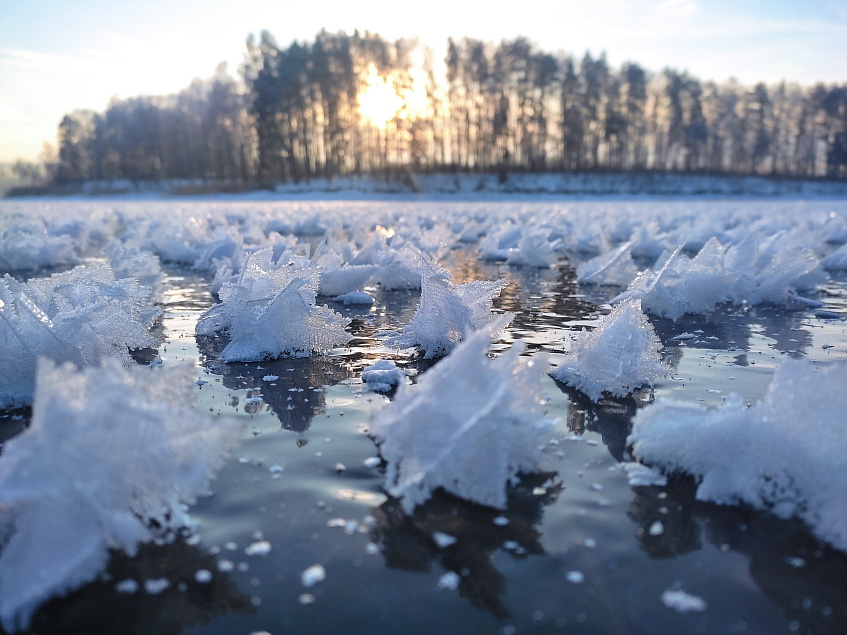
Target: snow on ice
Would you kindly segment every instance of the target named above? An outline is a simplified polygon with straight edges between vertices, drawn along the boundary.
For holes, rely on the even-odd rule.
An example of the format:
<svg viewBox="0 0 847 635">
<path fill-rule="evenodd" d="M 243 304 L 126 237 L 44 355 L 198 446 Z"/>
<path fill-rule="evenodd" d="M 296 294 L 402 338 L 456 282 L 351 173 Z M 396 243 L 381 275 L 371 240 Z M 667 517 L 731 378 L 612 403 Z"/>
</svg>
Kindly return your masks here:
<svg viewBox="0 0 847 635">
<path fill-rule="evenodd" d="M 591 332 L 584 331 L 574 334 L 575 340 L 565 361 L 550 373 L 553 378 L 579 390 L 596 402 L 600 399 L 604 392 L 615 397 L 625 397 L 641 385 L 652 385 L 655 380 L 668 374 L 668 369 L 662 364 L 660 351 L 661 343 L 652 326 L 642 311 L 640 300 L 630 300 L 620 304 Z"/>
<path fill-rule="evenodd" d="M 430 258 L 423 258 L 421 264 L 422 289 L 420 302 L 410 323 L 399 333 L 390 334 L 383 339 L 387 347 L 404 348 L 419 347 L 423 351 L 425 359 L 446 355 L 461 341 L 465 333 L 482 329 L 497 319 L 504 329 L 513 316 L 509 313 L 505 322 L 492 312 L 492 301 L 506 285 L 506 280 L 490 281 L 475 281 L 454 286 L 452 274 L 434 264 Z"/>
<path fill-rule="evenodd" d="M 634 419 L 632 432 L 627 441 L 636 459 L 670 473 L 684 471 L 698 480 L 697 499 L 722 504 L 746 504 L 758 509 L 769 509 L 782 518 L 797 516 L 808 524 L 815 535 L 839 549 L 847 551 L 847 432 L 844 422 L 847 409 L 847 364 L 839 363 L 818 367 L 808 361 L 788 359 L 779 367 L 764 399 L 748 408 L 739 396 L 731 395 L 721 407 L 711 411 L 699 404 L 662 398 L 637 413 Z"/>
<path fill-rule="evenodd" d="M 274 262 L 272 248 L 264 248 L 248 255 L 236 282 L 223 284 L 219 294 L 221 302 L 204 313 L 198 322 L 196 330 L 198 335 L 212 335 L 223 331 L 232 339 L 220 355 L 220 361 L 260 361 L 267 358 L 290 357 L 308 357 L 314 352 L 325 353 L 335 346 L 345 344 L 350 338 L 345 329 L 350 321 L 327 307 L 316 305 L 317 290 L 320 283 L 320 268 L 310 266 L 299 268 L 280 261 Z"/>
<path fill-rule="evenodd" d="M 475 333 L 420 378 L 416 386 L 401 385 L 395 400 L 372 417 L 370 432 L 387 463 L 385 489 L 391 495 L 400 499 L 407 513 L 431 497 L 433 491 L 439 487 L 461 498 L 499 509 L 505 509 L 507 485 L 516 483 L 519 473 L 536 471 L 545 436 L 552 424 L 541 416 L 541 379 L 544 363 L 519 357 L 524 347 L 518 343 L 493 361 L 486 357 L 493 333 L 505 327 L 506 318 L 502 318 L 489 327 Z"/>
<path fill-rule="evenodd" d="M 6 444 L 0 462 L 0 506 L 4 511 L 3 547 L 0 556 L 0 618 L 7 631 L 26 627 L 34 610 L 49 597 L 69 591 L 97 577 L 106 564 L 110 549 L 119 548 L 132 555 L 139 544 L 191 525 L 185 506 L 207 491 L 210 480 L 230 447 L 235 444 L 239 425 L 232 419 L 205 419 L 190 409 L 194 371 L 190 363 L 170 369 L 140 367 L 125 369 L 119 360 L 107 358 L 100 367 L 78 371 L 70 365 L 55 366 L 49 359 L 39 362 L 31 426 Z"/>
</svg>

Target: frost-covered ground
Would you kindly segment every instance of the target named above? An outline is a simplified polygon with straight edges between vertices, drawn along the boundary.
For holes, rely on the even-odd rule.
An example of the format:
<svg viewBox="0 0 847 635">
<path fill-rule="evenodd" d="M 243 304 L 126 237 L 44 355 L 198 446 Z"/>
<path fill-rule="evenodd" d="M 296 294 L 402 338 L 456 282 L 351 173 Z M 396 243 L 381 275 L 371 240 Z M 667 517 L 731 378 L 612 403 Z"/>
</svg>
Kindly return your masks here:
<svg viewBox="0 0 847 635">
<path fill-rule="evenodd" d="M 716 200 L 560 201 L 529 198 L 519 203 L 488 201 L 46 201 L 0 202 L 0 319 L 0 517 L 0 615 L 6 628 L 52 632 L 490 632 L 838 632 L 847 617 L 847 464 L 847 200 Z"/>
</svg>

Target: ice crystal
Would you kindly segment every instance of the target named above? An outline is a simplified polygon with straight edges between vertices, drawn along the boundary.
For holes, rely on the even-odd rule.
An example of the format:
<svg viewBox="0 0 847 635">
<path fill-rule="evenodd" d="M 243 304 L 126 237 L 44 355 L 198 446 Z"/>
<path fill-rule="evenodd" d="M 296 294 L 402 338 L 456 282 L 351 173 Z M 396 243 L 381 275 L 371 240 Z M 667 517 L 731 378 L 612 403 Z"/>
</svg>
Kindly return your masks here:
<svg viewBox="0 0 847 635">
<path fill-rule="evenodd" d="M 500 509 L 506 508 L 506 486 L 516 483 L 518 473 L 536 471 L 544 438 L 551 423 L 542 418 L 540 384 L 544 363 L 519 357 L 523 347 L 518 343 L 496 360 L 486 358 L 492 334 L 488 329 L 476 333 L 457 346 L 454 352 L 421 377 L 416 386 L 401 385 L 395 400 L 372 417 L 371 433 L 387 463 L 385 487 L 389 494 L 400 499 L 404 510 L 408 513 L 431 497 L 433 491 L 440 487 L 455 495 L 480 504 Z M 504 328 L 506 320 L 502 319 L 490 329 Z"/>
<path fill-rule="evenodd" d="M 237 423 L 226 419 L 206 420 L 190 409 L 194 371 L 190 364 L 170 369 L 138 367 L 126 370 L 117 359 L 105 359 L 101 367 L 76 371 L 71 365 L 57 366 L 45 359 L 39 362 L 32 423 L 26 431 L 6 443 L 0 462 L 0 502 L 7 530 L 0 558 L 0 618 L 7 630 L 26 627 L 35 608 L 51 596 L 64 593 L 95 578 L 107 563 L 110 549 L 119 548 L 132 555 L 140 542 L 150 541 L 162 532 L 189 526 L 190 520 L 184 506 L 207 491 L 210 478 L 237 437 Z"/>
<path fill-rule="evenodd" d="M 798 516 L 806 522 L 817 536 L 842 550 L 847 550 L 847 428 L 844 424 L 847 407 L 847 364 L 839 363 L 820 368 L 807 361 L 788 359 L 778 370 L 763 400 L 748 408 L 740 397 L 732 394 L 720 408 L 710 411 L 700 404 L 661 399 L 637 413 L 628 442 L 636 459 L 670 472 L 682 471 L 693 475 L 698 480 L 697 499 L 722 504 L 744 503 L 757 508 L 768 508 L 781 517 Z"/>
<path fill-rule="evenodd" d="M 498 316 L 492 312 L 492 301 L 506 285 L 506 280 L 490 281 L 476 281 L 454 286 L 452 274 L 438 267 L 428 258 L 423 258 L 421 264 L 422 292 L 420 302 L 410 323 L 399 333 L 389 335 L 384 342 L 386 346 L 400 348 L 420 347 L 424 353 L 424 358 L 429 359 L 448 354 L 462 339 L 466 332 L 476 331 L 492 323 Z M 503 327 L 511 320 L 513 314 L 506 314 L 508 318 Z"/>
<path fill-rule="evenodd" d="M 127 365 L 131 361 L 128 351 L 157 345 L 157 340 L 148 331 L 162 310 L 152 304 L 153 288 L 141 286 L 135 278 L 116 279 L 108 264 L 93 264 L 78 267 L 66 272 L 22 284 L 7 274 L 0 281 L 0 403 L 29 402 L 32 396 L 37 358 L 43 356 L 58 362 L 71 362 L 79 366 L 97 365 L 106 356 L 119 356 Z"/>
<path fill-rule="evenodd" d="M 313 352 L 325 353 L 335 346 L 346 343 L 350 338 L 344 329 L 351 321 L 325 306 L 317 306 L 315 302 L 320 281 L 320 269 L 316 267 L 298 268 L 273 262 L 271 249 L 262 249 L 248 256 L 235 283 L 224 283 L 219 294 L 221 302 L 204 313 L 198 322 L 196 331 L 199 336 L 225 331 L 232 340 L 220 354 L 221 361 L 257 361 L 268 358 L 287 357 L 307 357 Z"/>
<path fill-rule="evenodd" d="M 597 402 L 604 392 L 615 397 L 624 397 L 641 385 L 652 385 L 657 378 L 667 375 L 668 371 L 661 361 L 661 343 L 652 326 L 643 313 L 639 300 L 630 300 L 619 305 L 592 331 L 578 333 L 566 360 L 551 373 L 552 377 L 579 390 Z"/>
</svg>

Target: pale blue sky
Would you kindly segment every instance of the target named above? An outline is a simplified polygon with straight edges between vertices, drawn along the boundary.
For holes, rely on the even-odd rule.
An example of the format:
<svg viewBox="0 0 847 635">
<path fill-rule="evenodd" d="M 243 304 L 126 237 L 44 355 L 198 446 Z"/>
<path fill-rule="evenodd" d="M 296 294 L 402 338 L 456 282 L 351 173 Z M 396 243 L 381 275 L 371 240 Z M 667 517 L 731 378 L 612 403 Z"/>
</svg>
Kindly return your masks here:
<svg viewBox="0 0 847 635">
<path fill-rule="evenodd" d="M 612 66 L 631 59 L 656 72 L 669 65 L 704 79 L 725 80 L 733 75 L 743 83 L 793 81 L 803 84 L 847 82 L 847 1 L 838 0 L 523 0 L 506 4 L 437 0 L 421 2 L 330 0 L 312 3 L 272 0 L 5 0 L 0 3 L 0 162 L 36 158 L 45 141 L 55 144 L 57 125 L 63 115 L 79 107 L 103 111 L 112 97 L 173 93 L 187 86 L 193 77 L 209 77 L 219 62 L 227 61 L 234 75 L 241 60 L 247 35 L 267 28 L 281 44 L 312 38 L 322 27 L 332 31 L 370 30 L 391 39 L 416 36 L 434 47 L 442 47 L 447 37 L 464 35 L 494 41 L 524 34 L 546 51 L 566 51 L 581 57 L 587 49 L 596 55 L 605 50 Z"/>
</svg>

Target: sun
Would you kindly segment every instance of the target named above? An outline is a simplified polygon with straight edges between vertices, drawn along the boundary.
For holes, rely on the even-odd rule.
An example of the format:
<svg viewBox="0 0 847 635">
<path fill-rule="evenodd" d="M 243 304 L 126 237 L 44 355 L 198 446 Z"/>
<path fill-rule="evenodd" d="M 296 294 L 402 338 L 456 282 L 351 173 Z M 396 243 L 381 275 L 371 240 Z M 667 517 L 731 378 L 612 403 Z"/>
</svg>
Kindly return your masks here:
<svg viewBox="0 0 847 635">
<path fill-rule="evenodd" d="M 416 68 L 411 69 L 410 74 L 413 82 L 411 88 L 401 90 L 399 95 L 394 82 L 394 78 L 391 74 L 384 78 L 380 77 L 376 66 L 371 64 L 368 69 L 368 74 L 364 87 L 358 96 L 359 112 L 362 117 L 368 120 L 379 129 L 384 130 L 389 122 L 396 116 L 414 118 L 422 116 L 427 112 L 428 99 L 425 87 L 426 83 L 426 72 Z"/>
</svg>

